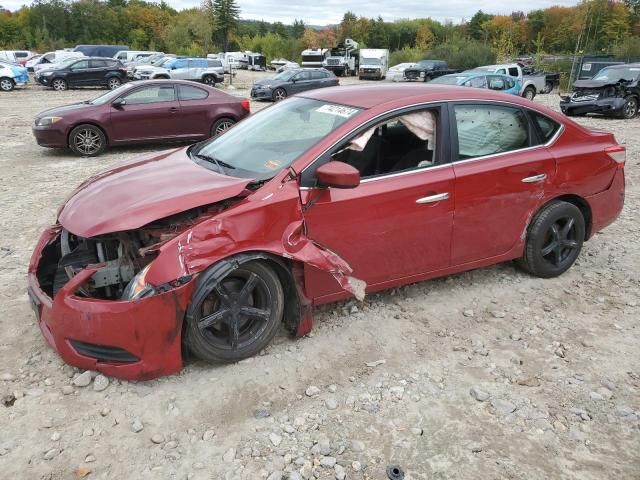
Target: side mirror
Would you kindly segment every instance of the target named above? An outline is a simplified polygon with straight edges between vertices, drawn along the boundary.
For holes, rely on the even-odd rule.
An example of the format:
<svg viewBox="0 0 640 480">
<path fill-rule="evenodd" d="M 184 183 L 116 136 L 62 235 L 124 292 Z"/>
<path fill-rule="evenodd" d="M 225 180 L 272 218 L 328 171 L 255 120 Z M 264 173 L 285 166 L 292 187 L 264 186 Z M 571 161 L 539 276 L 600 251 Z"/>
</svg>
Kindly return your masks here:
<svg viewBox="0 0 640 480">
<path fill-rule="evenodd" d="M 118 98 L 112 102 L 112 107 L 117 108 L 119 108 L 125 105 L 126 105 L 126 100 L 122 98 Z"/>
<path fill-rule="evenodd" d="M 360 183 L 360 173 L 356 168 L 346 163 L 333 160 L 335 161 L 330 161 L 319 167 L 316 171 L 316 177 L 318 182 L 318 186 L 323 187 L 328 187 L 346 189 L 357 187 Z"/>
</svg>

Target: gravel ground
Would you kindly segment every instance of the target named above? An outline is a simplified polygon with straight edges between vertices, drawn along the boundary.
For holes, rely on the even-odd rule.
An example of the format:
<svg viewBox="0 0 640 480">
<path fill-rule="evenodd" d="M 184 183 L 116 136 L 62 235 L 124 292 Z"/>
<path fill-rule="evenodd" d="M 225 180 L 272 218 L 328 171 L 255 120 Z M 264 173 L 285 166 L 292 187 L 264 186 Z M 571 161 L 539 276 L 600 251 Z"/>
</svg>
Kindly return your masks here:
<svg viewBox="0 0 640 480">
<path fill-rule="evenodd" d="M 33 86 L 0 96 L 0 203 L 5 207 L 0 222 L 0 349 L 0 470 L 4 478 L 44 479 L 93 478 L 208 479 L 384 479 L 387 464 L 399 464 L 410 479 L 639 479 L 640 475 L 640 342 L 638 327 L 640 308 L 639 204 L 640 120 L 579 119 L 587 126 L 613 131 L 628 147 L 626 208 L 617 222 L 587 243 L 576 265 L 559 279 L 533 279 L 507 263 L 369 296 L 363 303 L 349 301 L 320 308 L 314 332 L 301 340 L 280 336 L 263 354 L 235 365 L 219 366 L 191 363 L 178 375 L 142 383 L 117 381 L 65 366 L 40 335 L 25 292 L 27 262 L 40 231 L 54 220 L 57 207 L 68 193 L 85 178 L 117 162 L 159 147 L 117 148 L 96 159 L 77 158 L 66 152 L 38 148 L 30 132 L 30 120 L 42 109 L 96 96 L 98 91 L 51 92 Z M 244 96 L 255 73 L 241 72 L 233 83 Z M 535 100 L 557 108 L 558 96 L 546 95 Z M 267 104 L 251 104 L 254 111 Z"/>
</svg>

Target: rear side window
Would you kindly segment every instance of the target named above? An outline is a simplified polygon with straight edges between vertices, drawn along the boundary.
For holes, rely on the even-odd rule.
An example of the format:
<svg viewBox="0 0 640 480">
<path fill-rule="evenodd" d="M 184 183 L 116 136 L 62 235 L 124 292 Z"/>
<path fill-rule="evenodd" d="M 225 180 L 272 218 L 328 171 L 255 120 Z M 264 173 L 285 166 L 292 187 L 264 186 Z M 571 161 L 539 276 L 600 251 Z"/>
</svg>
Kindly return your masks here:
<svg viewBox="0 0 640 480">
<path fill-rule="evenodd" d="M 90 68 L 104 68 L 107 66 L 107 62 L 103 60 L 91 60 L 90 63 Z"/>
<path fill-rule="evenodd" d="M 462 160 L 508 152 L 530 147 L 529 123 L 527 117 L 521 109 L 494 105 L 454 105 L 458 142 L 458 160 Z"/>
<path fill-rule="evenodd" d="M 218 60 L 209 60 L 207 61 L 208 67 L 222 67 L 222 63 Z"/>
<path fill-rule="evenodd" d="M 510 67 L 512 68 L 509 68 L 509 75 L 514 77 L 518 77 L 518 69 L 514 67 Z"/>
<path fill-rule="evenodd" d="M 560 124 L 549 118 L 545 116 L 538 113 L 532 112 L 532 114 L 535 123 L 539 129 L 541 136 L 545 143 L 551 140 L 560 128 Z"/>
<path fill-rule="evenodd" d="M 327 78 L 327 75 L 325 73 L 318 71 L 314 71 L 312 72 L 311 73 L 311 78 L 314 80 L 322 79 Z"/>
<path fill-rule="evenodd" d="M 209 96 L 208 92 L 200 88 L 192 86 L 182 85 L 178 86 L 179 97 L 180 101 L 205 99 Z"/>
</svg>

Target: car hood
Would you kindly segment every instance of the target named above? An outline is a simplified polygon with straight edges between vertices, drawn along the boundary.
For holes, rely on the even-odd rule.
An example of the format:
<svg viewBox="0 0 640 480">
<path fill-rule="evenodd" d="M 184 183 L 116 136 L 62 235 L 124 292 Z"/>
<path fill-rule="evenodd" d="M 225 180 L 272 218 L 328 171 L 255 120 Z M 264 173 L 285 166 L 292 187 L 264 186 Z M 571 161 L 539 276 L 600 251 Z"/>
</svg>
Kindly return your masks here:
<svg viewBox="0 0 640 480">
<path fill-rule="evenodd" d="M 618 83 L 612 81 L 580 80 L 576 80 L 573 85 L 575 89 L 594 89 L 601 88 L 605 87 L 609 85 L 615 85 Z"/>
<path fill-rule="evenodd" d="M 77 188 L 67 199 L 58 212 L 58 222 L 66 229 L 76 235 L 87 238 L 99 235 L 139 228 L 153 221 L 197 207 L 215 203 L 239 195 L 251 180 L 227 176 L 213 172 L 193 162 L 187 154 L 187 147 L 176 150 L 145 156 L 119 165 L 112 169 L 91 177 Z"/>
<path fill-rule="evenodd" d="M 35 118 L 40 118 L 46 116 L 61 116 L 68 113 L 79 110 L 84 110 L 98 107 L 98 106 L 83 102 L 78 102 L 80 103 L 76 103 L 50 109 L 39 113 Z"/>
<path fill-rule="evenodd" d="M 255 81 L 254 84 L 255 85 L 261 86 L 279 84 L 283 82 L 279 80 L 275 80 L 274 78 L 265 78 L 267 79 L 263 79 Z"/>
</svg>

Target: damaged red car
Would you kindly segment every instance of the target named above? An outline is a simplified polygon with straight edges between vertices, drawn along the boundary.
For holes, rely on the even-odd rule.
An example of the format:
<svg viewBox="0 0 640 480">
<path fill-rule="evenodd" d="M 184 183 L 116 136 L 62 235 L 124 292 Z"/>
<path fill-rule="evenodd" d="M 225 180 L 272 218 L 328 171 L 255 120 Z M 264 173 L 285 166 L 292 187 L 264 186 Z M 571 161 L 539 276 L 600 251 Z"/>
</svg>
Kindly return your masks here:
<svg viewBox="0 0 640 480">
<path fill-rule="evenodd" d="M 291 334 L 304 335 L 312 327 L 312 309 L 316 305 L 514 259 L 528 273 L 545 278 L 561 275 L 576 261 L 584 241 L 615 220 L 623 207 L 625 150 L 610 133 L 588 130 L 559 114 L 525 100 L 488 91 L 445 86 L 395 85 L 320 89 L 293 97 L 255 114 L 221 136 L 192 146 L 136 159 L 88 179 L 62 204 L 55 224 L 43 232 L 29 265 L 29 294 L 45 338 L 67 363 L 125 379 L 147 379 L 180 371 L 186 351 L 208 362 L 233 362 L 255 354 L 269 343 L 282 324 Z"/>
</svg>

